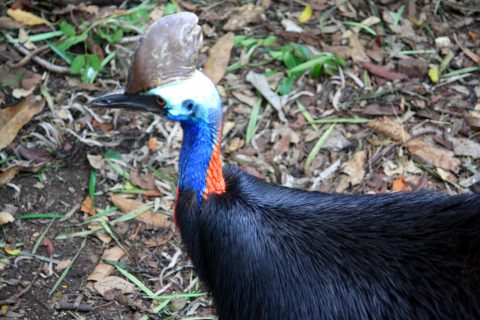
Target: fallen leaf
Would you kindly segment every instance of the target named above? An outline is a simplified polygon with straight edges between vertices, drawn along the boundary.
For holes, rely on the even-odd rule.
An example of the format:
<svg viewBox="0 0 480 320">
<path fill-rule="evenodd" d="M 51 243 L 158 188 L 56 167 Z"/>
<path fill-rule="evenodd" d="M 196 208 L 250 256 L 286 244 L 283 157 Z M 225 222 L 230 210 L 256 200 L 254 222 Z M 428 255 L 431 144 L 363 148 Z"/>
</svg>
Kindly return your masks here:
<svg viewBox="0 0 480 320">
<path fill-rule="evenodd" d="M 0 187 L 7 184 L 17 175 L 20 170 L 20 167 L 13 167 L 1 172 L 0 173 Z"/>
<path fill-rule="evenodd" d="M 47 237 L 45 237 L 44 239 L 43 237 L 41 244 L 47 248 L 47 252 L 49 256 L 53 256 L 55 249 L 53 241 Z"/>
<path fill-rule="evenodd" d="M 94 215 L 96 214 L 96 210 L 94 207 L 92 200 L 88 194 L 83 201 L 81 206 L 80 211 L 81 211 L 90 215 Z"/>
<path fill-rule="evenodd" d="M 274 108 L 277 112 L 280 120 L 285 123 L 288 122 L 282 109 L 287 102 L 288 98 L 286 97 L 281 97 L 276 93 L 271 90 L 269 86 L 268 81 L 265 75 L 256 73 L 252 71 L 249 71 L 246 76 L 246 80 L 251 83 Z"/>
<path fill-rule="evenodd" d="M 20 84 L 23 89 L 27 89 L 36 88 L 36 87 L 42 80 L 42 75 L 37 73 L 31 73 L 30 75 L 21 80 Z"/>
<path fill-rule="evenodd" d="M 151 151 L 156 151 L 157 149 L 157 139 L 154 137 L 152 137 L 148 140 L 147 145 Z"/>
<path fill-rule="evenodd" d="M 30 26 L 42 25 L 49 24 L 49 22 L 48 21 L 29 12 L 25 11 L 21 9 L 8 9 L 7 11 L 7 15 L 14 19 L 16 21 L 25 25 Z"/>
<path fill-rule="evenodd" d="M 223 29 L 227 31 L 241 30 L 250 23 L 259 21 L 261 16 L 265 11 L 265 6 L 258 6 L 254 4 L 250 3 L 242 6 L 233 10 L 231 16 L 224 26 Z"/>
<path fill-rule="evenodd" d="M 105 296 L 108 291 L 115 290 L 120 290 L 122 294 L 131 293 L 135 292 L 135 285 L 117 276 L 109 276 L 100 280 L 93 285 L 95 289 L 100 295 Z"/>
<path fill-rule="evenodd" d="M 464 138 L 451 138 L 450 141 L 453 145 L 453 150 L 455 155 L 460 156 L 469 156 L 475 159 L 476 159 L 480 158 L 480 144 L 472 140 Z"/>
<path fill-rule="evenodd" d="M 15 245 L 7 244 L 6 244 L 4 248 L 4 251 L 8 254 L 13 256 L 17 256 L 17 255 L 21 254 L 22 251 L 14 246 Z"/>
<path fill-rule="evenodd" d="M 231 139 L 225 149 L 226 152 L 231 153 L 235 152 L 236 151 L 244 146 L 245 142 L 244 140 L 238 137 L 233 137 L 235 138 Z"/>
<path fill-rule="evenodd" d="M 301 33 L 303 32 L 303 28 L 302 28 L 296 24 L 296 23 L 291 20 L 287 19 L 282 19 L 281 22 L 282 25 L 285 29 L 285 31 L 290 32 L 297 33 Z"/>
<path fill-rule="evenodd" d="M 105 262 L 100 262 L 94 269 L 87 279 L 93 281 L 99 281 L 109 276 L 115 269 L 114 265 L 103 263 Z M 121 247 L 116 246 L 109 249 L 105 250 L 102 256 L 102 260 L 100 261 L 106 260 L 114 262 L 118 262 L 125 254 L 125 252 Z"/>
<path fill-rule="evenodd" d="M 441 168 L 436 168 L 436 170 L 442 180 L 446 181 L 450 181 L 451 182 L 456 183 L 457 180 L 455 176 L 449 171 L 444 170 Z"/>
<path fill-rule="evenodd" d="M 411 135 L 407 132 L 405 130 L 402 125 L 386 117 L 381 118 L 383 119 L 375 119 L 371 121 L 367 124 L 368 127 L 380 132 L 386 135 L 392 139 L 396 141 L 404 143 L 411 139 Z"/>
<path fill-rule="evenodd" d="M 362 62 L 362 66 L 368 71 L 373 74 L 381 77 L 388 80 L 399 80 L 408 78 L 408 76 L 402 73 L 396 72 L 389 70 L 383 66 L 373 64 L 369 62 Z"/>
<path fill-rule="evenodd" d="M 392 191 L 397 192 L 405 192 L 409 191 L 409 186 L 405 179 L 403 175 L 402 175 L 393 181 L 392 187 Z"/>
<path fill-rule="evenodd" d="M 102 169 L 105 165 L 105 160 L 102 155 L 92 155 L 88 154 L 87 157 L 89 163 L 93 168 L 98 170 Z"/>
<path fill-rule="evenodd" d="M 440 69 L 436 66 L 432 66 L 428 71 L 428 75 L 430 79 L 433 83 L 437 83 L 439 80 L 440 75 L 439 70 Z"/>
<path fill-rule="evenodd" d="M 3 271 L 10 263 L 8 258 L 0 258 L 0 271 Z"/>
<path fill-rule="evenodd" d="M 159 213 L 155 213 L 150 211 L 147 211 L 136 218 L 136 220 L 144 223 L 148 226 L 157 229 L 162 228 L 168 226 L 167 216 L 163 214 Z M 140 201 L 132 200 L 119 195 L 111 195 L 110 199 L 114 205 L 120 209 L 124 213 L 132 211 L 144 205 L 144 203 Z"/>
<path fill-rule="evenodd" d="M 27 160 L 36 162 L 37 163 L 48 163 L 53 161 L 54 157 L 50 154 L 42 149 L 34 147 L 30 148 L 27 148 L 21 145 L 16 148 L 16 152 L 23 158 Z"/>
<path fill-rule="evenodd" d="M 21 128 L 37 114 L 42 111 L 45 105 L 45 100 L 39 96 L 30 96 L 16 105 L 0 110 L 0 150 L 4 149 L 9 144 L 14 140 Z"/>
<path fill-rule="evenodd" d="M 412 156 L 425 163 L 433 166 L 456 172 L 460 164 L 460 160 L 454 157 L 454 153 L 446 149 L 435 147 L 429 144 L 417 139 L 412 139 L 407 144 L 407 148 L 409 152 Z"/>
<path fill-rule="evenodd" d="M 22 27 L 22 24 L 19 23 L 8 17 L 0 17 L 0 29 L 18 29 Z"/>
<path fill-rule="evenodd" d="M 345 175 L 343 175 L 336 189 L 336 192 L 342 192 L 350 186 L 354 186 L 360 184 L 364 177 L 365 173 L 364 166 L 366 158 L 366 151 L 359 151 L 354 154 L 353 158 L 348 161 L 342 165 L 341 170 Z"/>
<path fill-rule="evenodd" d="M 273 149 L 276 153 L 276 154 L 280 155 L 286 152 L 291 148 L 291 144 L 297 144 L 300 140 L 299 135 L 293 130 L 287 126 L 282 126 L 279 130 L 278 134 L 279 138 L 275 143 L 273 147 Z"/>
<path fill-rule="evenodd" d="M 17 88 L 12 91 L 12 96 L 17 99 L 23 98 L 29 96 L 35 89 L 35 87 L 33 87 L 29 89 Z"/>
<path fill-rule="evenodd" d="M 233 32 L 228 32 L 219 39 L 217 41 L 214 46 L 210 49 L 208 58 L 203 71 L 212 81 L 216 84 L 222 79 L 225 74 L 228 63 L 230 59 L 232 49 L 234 45 L 234 40 L 235 36 Z"/>
<path fill-rule="evenodd" d="M 347 30 L 346 34 L 349 41 L 350 52 L 349 56 L 350 55 L 354 61 L 358 63 L 367 62 L 370 60 L 365 51 L 364 47 L 361 43 L 358 34 L 355 33 Z"/>
<path fill-rule="evenodd" d="M 100 230 L 96 232 L 95 231 L 95 236 L 105 244 L 111 243 L 112 239 L 108 234 L 107 232 Z M 99 222 L 93 222 L 88 225 L 88 229 L 93 230 L 95 230 L 102 226 L 101 225 Z"/>
<path fill-rule="evenodd" d="M 55 270 L 58 271 L 62 271 L 70 266 L 71 262 L 71 259 L 65 259 L 63 260 L 62 260 L 56 265 Z"/>
<path fill-rule="evenodd" d="M 12 214 L 8 212 L 0 212 L 0 225 L 2 225 L 13 222 L 15 220 Z"/>
<path fill-rule="evenodd" d="M 156 189 L 155 182 L 156 175 L 152 174 L 153 173 L 140 174 L 135 171 L 134 171 L 130 173 L 130 182 L 135 185 L 145 190 L 149 190 Z"/>
<path fill-rule="evenodd" d="M 299 17 L 298 20 L 300 23 L 305 23 L 309 21 L 311 17 L 313 12 L 312 7 L 310 4 L 307 4 L 302 12 Z"/>
</svg>

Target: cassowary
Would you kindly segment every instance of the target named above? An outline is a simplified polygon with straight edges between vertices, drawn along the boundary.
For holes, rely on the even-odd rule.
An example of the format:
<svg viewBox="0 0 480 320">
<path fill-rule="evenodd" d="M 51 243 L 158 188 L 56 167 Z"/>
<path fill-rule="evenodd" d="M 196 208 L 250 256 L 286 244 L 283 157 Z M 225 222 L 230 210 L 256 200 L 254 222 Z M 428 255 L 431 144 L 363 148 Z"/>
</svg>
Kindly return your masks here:
<svg viewBox="0 0 480 320">
<path fill-rule="evenodd" d="M 155 112 L 170 120 L 179 121 L 184 133 L 179 162 L 179 176 L 175 218 L 187 251 L 199 275 L 211 290 L 219 319 L 480 319 L 480 194 L 461 194 L 452 196 L 431 192 L 399 193 L 376 195 L 347 195 L 305 191 L 269 184 L 231 166 L 222 167 L 220 144 L 222 128 L 221 100 L 213 83 L 195 67 L 198 52 L 203 41 L 196 15 L 189 13 L 181 13 L 163 18 L 150 27 L 136 51 L 124 91 L 111 93 L 93 100 L 92 107 L 125 108 Z"/>
</svg>

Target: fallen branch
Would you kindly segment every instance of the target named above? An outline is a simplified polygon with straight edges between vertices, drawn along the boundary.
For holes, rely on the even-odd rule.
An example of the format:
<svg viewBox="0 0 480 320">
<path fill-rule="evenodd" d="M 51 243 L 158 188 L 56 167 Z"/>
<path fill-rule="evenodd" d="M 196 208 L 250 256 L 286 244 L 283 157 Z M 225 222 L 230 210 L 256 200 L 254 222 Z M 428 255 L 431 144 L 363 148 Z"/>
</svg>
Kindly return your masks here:
<svg viewBox="0 0 480 320">
<path fill-rule="evenodd" d="M 17 68 L 25 66 L 27 63 L 40 53 L 48 49 L 48 46 L 46 45 L 41 47 L 40 47 L 32 51 L 22 59 L 15 63 L 8 63 L 9 67 L 13 68 Z"/>
<path fill-rule="evenodd" d="M 47 70 L 53 72 L 63 74 L 70 74 L 70 69 L 67 67 L 60 66 L 49 62 L 46 60 L 42 58 L 37 56 L 34 56 L 30 59 L 32 60 Z M 31 53 L 30 51 L 21 45 L 12 43 L 13 42 L 13 38 L 7 33 L 3 32 L 4 37 L 6 37 L 8 41 L 12 44 L 15 49 L 26 56 L 26 57 L 30 55 Z"/>
</svg>

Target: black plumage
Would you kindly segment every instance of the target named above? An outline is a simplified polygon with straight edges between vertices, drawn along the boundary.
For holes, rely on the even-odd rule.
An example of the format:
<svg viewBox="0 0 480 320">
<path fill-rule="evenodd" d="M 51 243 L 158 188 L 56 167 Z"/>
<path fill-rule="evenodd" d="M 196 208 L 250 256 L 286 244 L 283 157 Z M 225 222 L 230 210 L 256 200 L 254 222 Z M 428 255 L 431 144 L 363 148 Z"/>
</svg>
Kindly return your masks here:
<svg viewBox="0 0 480 320">
<path fill-rule="evenodd" d="M 303 191 L 269 184 L 231 167 L 226 167 L 224 171 L 227 188 L 225 194 L 211 195 L 199 208 L 193 191 L 180 192 L 176 207 L 177 221 L 188 252 L 199 274 L 211 290 L 220 319 L 480 319 L 480 288 L 479 284 L 480 252 L 480 194 L 463 194 L 452 196 L 432 192 L 398 193 L 375 195 L 345 195 Z"/>
</svg>

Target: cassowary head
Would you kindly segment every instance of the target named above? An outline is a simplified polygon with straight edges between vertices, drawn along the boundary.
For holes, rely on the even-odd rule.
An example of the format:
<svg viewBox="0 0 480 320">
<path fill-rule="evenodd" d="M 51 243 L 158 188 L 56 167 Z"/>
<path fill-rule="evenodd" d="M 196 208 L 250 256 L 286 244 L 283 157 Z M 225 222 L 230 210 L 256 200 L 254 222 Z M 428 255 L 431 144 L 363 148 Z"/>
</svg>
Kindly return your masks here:
<svg viewBox="0 0 480 320">
<path fill-rule="evenodd" d="M 179 190 L 193 189 L 197 194 L 199 203 L 212 192 L 221 193 L 224 189 L 219 146 L 221 138 L 221 126 L 222 118 L 221 99 L 213 83 L 201 72 L 196 69 L 198 53 L 202 45 L 202 35 L 197 16 L 191 13 L 184 12 L 161 18 L 149 28 L 140 42 L 130 67 L 125 90 L 118 90 L 90 101 L 90 106 L 104 108 L 123 108 L 157 113 L 168 119 L 180 122 L 185 133 L 180 158 Z"/>
<path fill-rule="evenodd" d="M 139 44 L 130 67 L 125 89 L 113 92 L 95 99 L 91 103 L 92 107 L 121 108 L 153 112 L 162 115 L 171 120 L 180 121 L 184 123 L 193 123 L 197 122 L 216 123 L 221 119 L 221 100 L 213 83 L 202 73 L 196 69 L 198 53 L 202 45 L 202 35 L 197 16 L 187 11 L 162 18 L 150 26 Z"/>
</svg>

